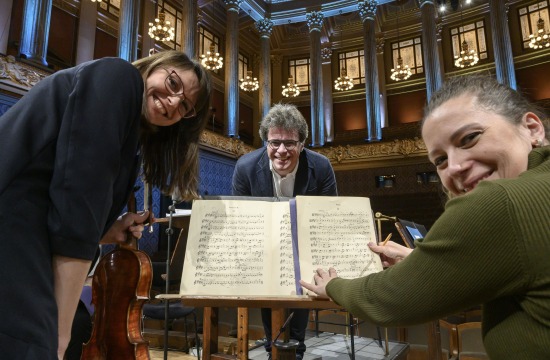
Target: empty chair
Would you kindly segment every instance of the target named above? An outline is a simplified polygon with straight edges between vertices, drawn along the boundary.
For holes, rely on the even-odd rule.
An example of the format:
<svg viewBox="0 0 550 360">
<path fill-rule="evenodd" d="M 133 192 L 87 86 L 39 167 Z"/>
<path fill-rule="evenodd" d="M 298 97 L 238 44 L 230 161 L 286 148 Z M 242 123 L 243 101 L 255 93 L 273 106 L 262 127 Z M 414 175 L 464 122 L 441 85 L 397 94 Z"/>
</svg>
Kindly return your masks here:
<svg viewBox="0 0 550 360">
<path fill-rule="evenodd" d="M 467 323 L 458 324 L 457 327 L 458 342 L 459 360 L 488 359 L 483 343 L 481 327 L 481 322 L 465 322 Z"/>
</svg>

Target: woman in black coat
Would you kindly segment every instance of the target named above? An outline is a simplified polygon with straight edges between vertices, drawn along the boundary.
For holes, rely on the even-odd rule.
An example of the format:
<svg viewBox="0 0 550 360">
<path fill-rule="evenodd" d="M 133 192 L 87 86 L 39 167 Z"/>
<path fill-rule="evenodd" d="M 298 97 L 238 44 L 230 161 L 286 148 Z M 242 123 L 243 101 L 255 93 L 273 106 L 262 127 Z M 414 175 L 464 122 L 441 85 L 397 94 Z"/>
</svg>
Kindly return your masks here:
<svg viewBox="0 0 550 360">
<path fill-rule="evenodd" d="M 7 359 L 61 359 L 69 342 L 71 325 L 85 278 L 99 243 L 123 242 L 128 231 L 139 237 L 148 214 L 121 214 L 142 165 L 144 180 L 168 194 L 178 193 L 183 200 L 197 197 L 199 137 L 205 124 L 210 94 L 209 78 L 203 68 L 181 52 L 165 51 L 132 63 L 116 58 L 106 58 L 93 61 L 53 74 L 40 82 L 0 118 L 0 267 L 0 355 Z"/>
</svg>

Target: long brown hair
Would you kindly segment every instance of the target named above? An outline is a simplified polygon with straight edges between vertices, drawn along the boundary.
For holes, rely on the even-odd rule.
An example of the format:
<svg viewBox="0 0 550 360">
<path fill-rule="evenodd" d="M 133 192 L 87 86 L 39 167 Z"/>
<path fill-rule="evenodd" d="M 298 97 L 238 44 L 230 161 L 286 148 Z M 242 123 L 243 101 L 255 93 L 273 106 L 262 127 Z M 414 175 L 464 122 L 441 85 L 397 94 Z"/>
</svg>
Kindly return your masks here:
<svg viewBox="0 0 550 360">
<path fill-rule="evenodd" d="M 206 125 L 209 108 L 211 87 L 208 73 L 199 63 L 180 51 L 168 50 L 137 60 L 132 64 L 141 72 L 144 82 L 152 72 L 161 67 L 172 67 L 182 70 L 193 70 L 198 77 L 200 89 L 195 109 L 197 114 L 194 118 L 184 119 L 170 126 L 162 127 L 151 125 L 146 118 L 145 111 L 142 111 L 142 129 L 140 138 L 143 166 L 143 173 L 146 181 L 154 186 L 158 187 L 164 194 L 171 195 L 176 194 L 180 200 L 191 200 L 198 197 L 198 179 L 199 139 Z"/>
</svg>

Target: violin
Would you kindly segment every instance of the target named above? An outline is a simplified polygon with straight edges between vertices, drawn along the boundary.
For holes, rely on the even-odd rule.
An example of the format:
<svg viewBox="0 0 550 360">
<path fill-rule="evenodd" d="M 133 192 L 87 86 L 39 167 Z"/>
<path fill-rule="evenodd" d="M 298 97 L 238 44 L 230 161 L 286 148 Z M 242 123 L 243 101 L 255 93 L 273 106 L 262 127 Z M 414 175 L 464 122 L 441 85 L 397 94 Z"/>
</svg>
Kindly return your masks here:
<svg viewBox="0 0 550 360">
<path fill-rule="evenodd" d="M 152 282 L 152 265 L 148 255 L 137 248 L 137 239 L 128 234 L 128 240 L 126 244 L 117 245 L 114 250 L 102 257 L 97 266 L 93 277 L 92 288 L 92 299 L 95 309 L 91 338 L 83 347 L 81 360 L 127 360 L 131 359 L 142 360 L 150 360 L 148 342 L 142 337 L 142 310 L 144 303 L 148 301 Z M 127 206 L 129 211 L 135 212 L 135 197 L 133 192 Z"/>
</svg>

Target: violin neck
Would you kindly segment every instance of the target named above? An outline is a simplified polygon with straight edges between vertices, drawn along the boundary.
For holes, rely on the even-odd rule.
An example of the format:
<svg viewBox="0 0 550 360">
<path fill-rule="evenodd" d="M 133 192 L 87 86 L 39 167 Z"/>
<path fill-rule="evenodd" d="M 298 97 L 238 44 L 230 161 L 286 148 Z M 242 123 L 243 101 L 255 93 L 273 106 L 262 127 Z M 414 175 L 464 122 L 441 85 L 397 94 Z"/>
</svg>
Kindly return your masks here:
<svg viewBox="0 0 550 360">
<path fill-rule="evenodd" d="M 133 236 L 130 232 L 128 232 L 127 237 L 126 243 L 119 245 L 123 248 L 135 249 L 136 251 L 138 248 L 138 242 L 137 244 L 138 239 Z M 136 213 L 137 206 L 136 205 L 136 200 L 135 193 L 132 191 L 128 200 L 127 207 L 128 212 Z"/>
</svg>

